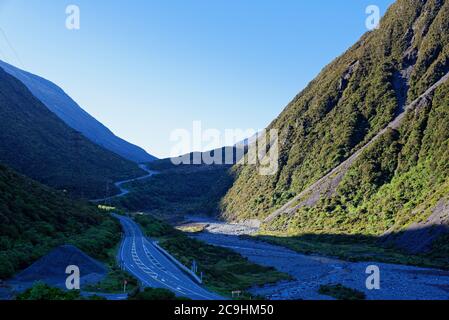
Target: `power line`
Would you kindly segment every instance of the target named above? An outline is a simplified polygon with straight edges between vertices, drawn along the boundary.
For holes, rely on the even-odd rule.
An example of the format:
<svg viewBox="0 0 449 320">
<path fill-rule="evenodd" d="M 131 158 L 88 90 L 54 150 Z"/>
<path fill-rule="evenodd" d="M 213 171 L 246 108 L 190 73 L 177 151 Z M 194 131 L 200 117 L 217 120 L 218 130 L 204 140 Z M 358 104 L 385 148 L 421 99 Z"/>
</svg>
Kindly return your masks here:
<svg viewBox="0 0 449 320">
<path fill-rule="evenodd" d="M 0 27 L 0 32 L 2 33 L 3 37 L 5 40 L 10 49 L 13 53 L 17 61 L 22 68 L 24 67 L 24 65 L 17 52 L 10 42 L 8 37 L 6 33 L 3 28 Z"/>
<path fill-rule="evenodd" d="M 0 48 L 0 56 L 3 61 L 6 61 L 6 56 L 3 51 L 1 47 Z"/>
</svg>

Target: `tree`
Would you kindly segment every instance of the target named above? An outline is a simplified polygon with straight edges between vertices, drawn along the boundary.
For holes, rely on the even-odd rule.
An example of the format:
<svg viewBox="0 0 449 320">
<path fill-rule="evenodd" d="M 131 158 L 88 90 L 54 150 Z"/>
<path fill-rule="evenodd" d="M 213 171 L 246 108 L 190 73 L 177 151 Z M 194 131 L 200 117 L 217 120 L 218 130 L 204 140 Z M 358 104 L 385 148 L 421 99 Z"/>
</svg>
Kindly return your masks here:
<svg viewBox="0 0 449 320">
<path fill-rule="evenodd" d="M 18 295 L 16 299 L 19 300 L 35 300 L 39 301 L 48 300 L 46 301 L 53 300 L 81 300 L 80 291 L 70 291 L 66 292 L 58 288 L 53 288 L 42 282 L 38 282 L 33 285 L 33 287 L 28 289 L 24 292 Z"/>
<path fill-rule="evenodd" d="M 162 301 L 177 300 L 177 298 L 175 294 L 170 291 L 166 289 L 152 288 L 146 288 L 142 291 L 138 290 L 134 294 L 130 295 L 129 300 L 137 300 L 158 301 Z"/>
</svg>

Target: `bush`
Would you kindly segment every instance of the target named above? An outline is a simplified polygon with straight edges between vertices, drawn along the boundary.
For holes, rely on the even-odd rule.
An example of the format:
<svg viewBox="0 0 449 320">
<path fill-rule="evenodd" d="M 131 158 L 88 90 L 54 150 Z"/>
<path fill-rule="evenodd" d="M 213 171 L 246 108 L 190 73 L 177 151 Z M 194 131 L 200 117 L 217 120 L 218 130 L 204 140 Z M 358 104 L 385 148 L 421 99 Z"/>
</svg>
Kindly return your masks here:
<svg viewBox="0 0 449 320">
<path fill-rule="evenodd" d="M 330 296 L 335 298 L 338 300 L 365 300 L 366 298 L 366 294 L 357 290 L 345 287 L 343 285 L 339 284 L 332 284 L 330 285 L 324 285 L 320 286 L 319 292 L 320 294 Z"/>
<path fill-rule="evenodd" d="M 12 264 L 7 260 L 7 255 L 5 254 L 0 254 L 0 279 L 5 279 L 9 276 L 14 272 L 14 268 Z"/>
<path fill-rule="evenodd" d="M 19 300 L 35 300 L 39 301 L 62 300 L 81 300 L 80 291 L 69 291 L 67 292 L 60 289 L 51 287 L 46 284 L 41 282 L 38 282 L 33 285 L 33 287 L 18 295 L 16 299 Z"/>
<path fill-rule="evenodd" d="M 174 293 L 166 289 L 154 288 L 145 288 L 143 291 L 139 290 L 137 290 L 131 294 L 129 296 L 128 300 L 136 300 L 157 301 L 165 301 L 178 300 L 178 299 Z"/>
</svg>

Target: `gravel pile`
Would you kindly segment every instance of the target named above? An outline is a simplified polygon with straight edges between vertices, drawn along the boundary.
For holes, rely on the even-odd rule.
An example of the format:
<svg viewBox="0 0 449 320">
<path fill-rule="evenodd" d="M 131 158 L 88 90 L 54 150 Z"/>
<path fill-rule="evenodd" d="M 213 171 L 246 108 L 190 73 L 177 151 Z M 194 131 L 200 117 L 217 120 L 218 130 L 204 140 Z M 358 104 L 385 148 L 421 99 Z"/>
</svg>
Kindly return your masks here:
<svg viewBox="0 0 449 320">
<path fill-rule="evenodd" d="M 66 245 L 57 248 L 14 277 L 8 282 L 8 286 L 12 287 L 16 292 L 20 292 L 32 286 L 35 282 L 40 281 L 56 287 L 65 288 L 65 283 L 68 276 L 66 273 L 66 267 L 73 265 L 78 266 L 80 273 L 80 278 L 81 286 L 88 284 L 96 283 L 102 280 L 107 275 L 107 270 L 105 266 L 89 256 L 74 246 Z"/>
</svg>

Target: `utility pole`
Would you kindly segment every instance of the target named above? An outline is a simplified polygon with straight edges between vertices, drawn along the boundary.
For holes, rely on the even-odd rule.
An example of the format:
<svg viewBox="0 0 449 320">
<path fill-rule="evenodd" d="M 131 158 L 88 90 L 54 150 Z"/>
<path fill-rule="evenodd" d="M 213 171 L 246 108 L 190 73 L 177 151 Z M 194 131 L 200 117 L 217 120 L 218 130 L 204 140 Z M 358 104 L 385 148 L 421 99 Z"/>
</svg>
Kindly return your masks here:
<svg viewBox="0 0 449 320">
<path fill-rule="evenodd" d="M 128 282 L 127 280 L 124 280 L 124 289 L 123 290 L 125 294 L 126 292 L 126 290 Z"/>
<path fill-rule="evenodd" d="M 197 274 L 198 270 L 198 266 L 196 261 L 194 260 L 193 259 L 192 267 L 191 269 L 193 273 Z"/>
</svg>

